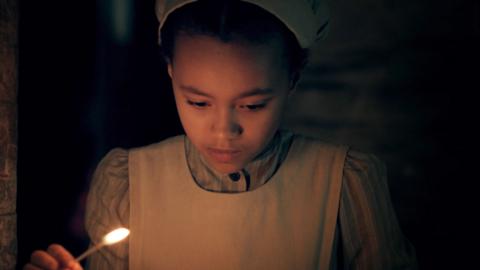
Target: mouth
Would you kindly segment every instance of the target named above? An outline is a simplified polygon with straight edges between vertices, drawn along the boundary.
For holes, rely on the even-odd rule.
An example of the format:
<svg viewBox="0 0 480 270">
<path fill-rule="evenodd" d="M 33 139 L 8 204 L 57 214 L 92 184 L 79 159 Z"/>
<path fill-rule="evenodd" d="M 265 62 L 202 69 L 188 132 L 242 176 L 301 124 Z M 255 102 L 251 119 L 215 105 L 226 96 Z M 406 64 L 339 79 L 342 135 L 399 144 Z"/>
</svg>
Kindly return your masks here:
<svg viewBox="0 0 480 270">
<path fill-rule="evenodd" d="M 207 148 L 207 152 L 210 157 L 219 163 L 230 163 L 234 161 L 239 155 L 242 151 L 235 149 L 225 149 L 211 148 Z"/>
</svg>

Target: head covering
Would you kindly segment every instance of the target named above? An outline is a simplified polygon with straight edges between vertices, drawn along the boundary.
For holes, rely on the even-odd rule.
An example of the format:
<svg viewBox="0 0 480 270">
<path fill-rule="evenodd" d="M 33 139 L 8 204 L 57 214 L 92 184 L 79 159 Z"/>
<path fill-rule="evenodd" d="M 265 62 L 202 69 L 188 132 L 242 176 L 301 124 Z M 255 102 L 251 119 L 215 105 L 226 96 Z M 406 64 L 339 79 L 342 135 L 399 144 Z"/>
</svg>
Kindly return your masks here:
<svg viewBox="0 0 480 270">
<path fill-rule="evenodd" d="M 294 33 L 302 48 L 308 48 L 317 40 L 324 37 L 328 29 L 328 24 L 329 18 L 326 0 L 242 0 L 245 2 L 249 2 L 262 8 L 274 15 L 287 26 L 286 27 Z M 195 0 L 156 0 L 156 5 L 155 7 L 156 15 L 160 23 L 159 29 L 159 33 L 167 18 L 173 11 L 191 2 L 195 2 Z"/>
</svg>

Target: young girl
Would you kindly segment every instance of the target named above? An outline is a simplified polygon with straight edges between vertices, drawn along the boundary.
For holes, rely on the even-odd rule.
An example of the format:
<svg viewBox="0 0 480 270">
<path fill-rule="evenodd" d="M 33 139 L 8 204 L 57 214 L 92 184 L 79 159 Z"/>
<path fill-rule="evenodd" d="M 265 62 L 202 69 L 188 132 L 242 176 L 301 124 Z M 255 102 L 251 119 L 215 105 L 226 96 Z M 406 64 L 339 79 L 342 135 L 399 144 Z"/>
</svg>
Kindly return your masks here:
<svg viewBox="0 0 480 270">
<path fill-rule="evenodd" d="M 157 13 L 160 23 L 160 42 L 172 83 L 177 108 L 186 136 L 178 136 L 156 144 L 130 150 L 114 149 L 99 164 L 90 189 L 87 207 L 86 226 L 93 245 L 106 233 L 120 225 L 131 229 L 130 240 L 103 249 L 89 257 L 89 269 L 416 269 L 414 250 L 401 233 L 389 198 L 383 163 L 372 156 L 279 129 L 283 112 L 306 60 L 306 48 L 326 31 L 327 19 L 324 1 L 294 1 L 260 0 L 238 1 L 179 1 L 157 1 Z M 26 269 L 48 269 L 79 268 L 70 253 L 58 245 L 51 245 L 47 251 L 35 251 Z"/>
</svg>

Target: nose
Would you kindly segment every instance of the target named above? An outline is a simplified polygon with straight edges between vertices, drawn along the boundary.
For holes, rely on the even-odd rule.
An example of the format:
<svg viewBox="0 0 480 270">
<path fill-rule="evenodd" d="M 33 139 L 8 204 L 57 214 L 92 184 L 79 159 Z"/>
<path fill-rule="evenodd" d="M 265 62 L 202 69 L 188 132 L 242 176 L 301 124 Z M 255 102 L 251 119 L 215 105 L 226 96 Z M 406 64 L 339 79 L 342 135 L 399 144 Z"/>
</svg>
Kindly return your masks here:
<svg viewBox="0 0 480 270">
<path fill-rule="evenodd" d="M 230 140 L 238 138 L 243 132 L 243 128 L 238 121 L 234 108 L 225 108 L 215 112 L 212 123 L 211 127 L 212 131 L 217 138 L 217 139 Z"/>
</svg>

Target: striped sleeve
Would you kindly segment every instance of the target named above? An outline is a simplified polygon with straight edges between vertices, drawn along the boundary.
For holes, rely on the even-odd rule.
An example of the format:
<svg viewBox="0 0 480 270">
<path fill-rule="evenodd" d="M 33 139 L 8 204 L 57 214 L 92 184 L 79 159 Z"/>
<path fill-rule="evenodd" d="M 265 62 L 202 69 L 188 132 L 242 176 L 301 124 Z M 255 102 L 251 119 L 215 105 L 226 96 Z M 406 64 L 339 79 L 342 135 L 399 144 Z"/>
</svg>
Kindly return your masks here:
<svg viewBox="0 0 480 270">
<path fill-rule="evenodd" d="M 414 247 L 403 235 L 397 220 L 390 197 L 386 177 L 386 170 L 384 164 L 374 156 L 353 151 L 348 152 L 345 164 L 339 212 L 339 222 L 343 265 L 343 269 L 367 270 L 410 269 L 417 269 Z"/>
<path fill-rule="evenodd" d="M 114 149 L 107 154 L 99 164 L 96 170 L 92 181 L 87 199 L 86 214 L 86 229 L 91 241 L 91 245 L 98 243 L 107 232 L 119 227 L 129 227 L 129 202 L 128 159 L 128 151 L 121 149 Z M 99 270 L 116 269 L 114 270 L 128 269 L 128 239 L 114 245 L 105 247 L 98 252 L 94 253 L 88 258 L 87 269 Z"/>
</svg>

